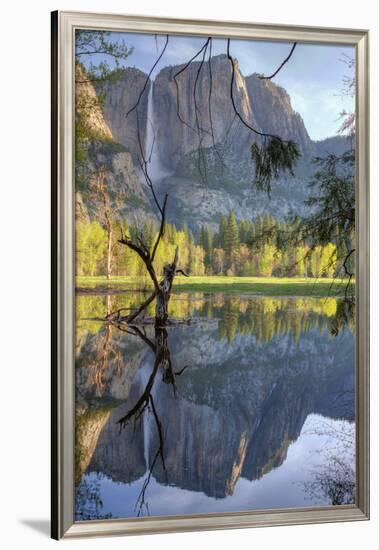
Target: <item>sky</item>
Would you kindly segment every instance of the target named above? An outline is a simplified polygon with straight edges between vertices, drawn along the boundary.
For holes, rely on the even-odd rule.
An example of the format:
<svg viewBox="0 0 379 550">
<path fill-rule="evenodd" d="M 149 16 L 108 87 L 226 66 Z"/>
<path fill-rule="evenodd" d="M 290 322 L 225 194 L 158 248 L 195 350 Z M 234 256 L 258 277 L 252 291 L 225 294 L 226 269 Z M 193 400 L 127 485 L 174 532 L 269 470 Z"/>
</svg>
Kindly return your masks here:
<svg viewBox="0 0 379 550">
<path fill-rule="evenodd" d="M 286 89 L 290 96 L 293 108 L 301 115 L 310 136 L 314 140 L 319 140 L 335 135 L 341 123 L 339 113 L 344 110 L 350 112 L 354 110 L 354 98 L 341 95 L 344 76 L 353 76 L 353 69 L 348 67 L 346 58 L 354 59 L 354 47 L 341 45 L 327 45 L 298 43 L 290 59 L 272 81 Z M 230 46 L 231 55 L 237 59 L 243 76 L 247 76 L 255 72 L 268 75 L 275 71 L 290 52 L 292 43 L 232 39 Z M 111 40 L 117 42 L 123 41 L 129 46 L 133 46 L 134 50 L 125 63 L 129 66 L 135 66 L 148 74 L 165 43 L 165 36 L 145 34 L 111 33 Z M 167 49 L 153 73 L 153 79 L 164 66 L 177 65 L 188 61 L 204 44 L 205 37 L 170 36 Z M 212 55 L 226 53 L 226 39 L 212 39 Z M 93 61 L 97 64 L 100 56 L 96 57 Z M 81 59 L 86 63 L 90 59 Z"/>
<path fill-rule="evenodd" d="M 314 506 L 324 506 L 329 504 L 327 496 L 322 494 L 310 496 L 305 490 L 306 485 L 317 480 L 317 475 L 327 471 L 333 473 L 333 456 L 347 466 L 353 467 L 355 456 L 354 444 L 355 430 L 354 424 L 344 420 L 337 420 L 312 414 L 307 417 L 298 440 L 290 444 L 286 458 L 282 464 L 265 473 L 262 477 L 253 481 L 240 477 L 234 489 L 234 493 L 223 498 L 210 497 L 200 491 L 193 491 L 175 486 L 159 484 L 153 476 L 146 490 L 146 499 L 152 516 L 203 513 L 218 513 L 236 511 L 279 508 L 288 508 Z M 111 511 L 114 517 L 135 517 L 135 509 L 145 476 L 128 484 L 114 481 L 102 474 L 93 472 L 86 475 L 86 480 L 99 484 L 101 500 L 104 507 L 103 512 Z M 330 449 L 332 433 L 340 438 L 334 441 L 333 452 Z"/>
</svg>

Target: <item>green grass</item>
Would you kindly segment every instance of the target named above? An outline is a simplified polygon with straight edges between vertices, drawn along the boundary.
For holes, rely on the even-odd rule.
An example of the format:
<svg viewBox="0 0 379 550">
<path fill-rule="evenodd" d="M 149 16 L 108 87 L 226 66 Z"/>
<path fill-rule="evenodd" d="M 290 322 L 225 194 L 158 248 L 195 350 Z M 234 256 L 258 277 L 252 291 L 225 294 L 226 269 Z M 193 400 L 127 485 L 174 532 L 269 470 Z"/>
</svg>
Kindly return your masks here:
<svg viewBox="0 0 379 550">
<path fill-rule="evenodd" d="M 345 281 L 341 279 L 314 278 L 240 277 L 212 276 L 193 276 L 189 277 L 177 276 L 174 282 L 174 290 L 186 292 L 190 291 L 207 292 L 247 293 L 278 296 L 334 296 L 344 294 Z M 104 276 L 86 277 L 77 277 L 77 288 L 96 288 L 100 287 L 123 288 L 151 288 L 151 282 L 146 277 L 112 277 L 109 282 Z"/>
</svg>

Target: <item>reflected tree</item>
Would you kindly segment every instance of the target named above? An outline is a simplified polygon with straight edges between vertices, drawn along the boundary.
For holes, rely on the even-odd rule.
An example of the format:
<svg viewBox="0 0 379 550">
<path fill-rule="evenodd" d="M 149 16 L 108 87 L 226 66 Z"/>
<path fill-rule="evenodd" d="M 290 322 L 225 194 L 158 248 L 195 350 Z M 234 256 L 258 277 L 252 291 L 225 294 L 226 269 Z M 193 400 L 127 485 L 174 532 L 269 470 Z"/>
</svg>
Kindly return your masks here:
<svg viewBox="0 0 379 550">
<path fill-rule="evenodd" d="M 354 423 L 345 422 L 336 427 L 332 420 L 323 419 L 313 433 L 328 438 L 328 442 L 321 451 L 322 461 L 321 465 L 313 469 L 313 479 L 304 484 L 305 492 L 312 501 L 322 500 L 327 502 L 332 505 L 354 504 L 355 500 L 356 483 L 355 468 L 355 432 Z M 345 392 L 342 392 L 336 397 L 343 398 Z"/>
<path fill-rule="evenodd" d="M 149 465 L 149 470 L 144 482 L 136 503 L 136 511 L 138 516 L 149 513 L 148 503 L 146 499 L 146 492 L 151 480 L 155 466 L 160 458 L 163 469 L 167 479 L 167 472 L 164 454 L 164 434 L 161 421 L 158 415 L 153 396 L 153 388 L 159 369 L 162 373 L 162 378 L 163 382 L 172 386 L 174 394 L 176 396 L 176 377 L 181 375 L 186 370 L 187 366 L 176 372 L 173 369 L 170 352 L 168 344 L 168 334 L 166 329 L 159 328 L 155 328 L 155 338 L 153 342 L 147 335 L 145 330 L 137 326 L 129 326 L 126 328 L 120 324 L 115 323 L 119 330 L 140 338 L 150 349 L 154 353 L 155 357 L 152 371 L 144 388 L 135 403 L 126 414 L 117 421 L 120 427 L 120 431 L 133 421 L 134 427 L 137 422 L 142 420 L 143 415 L 147 412 L 151 413 L 157 430 L 159 444 Z"/>
<path fill-rule="evenodd" d="M 111 513 L 102 514 L 103 502 L 100 496 L 100 481 L 98 477 L 94 479 L 83 479 L 81 483 L 75 488 L 75 515 L 76 521 L 100 520 L 113 518 Z"/>
</svg>

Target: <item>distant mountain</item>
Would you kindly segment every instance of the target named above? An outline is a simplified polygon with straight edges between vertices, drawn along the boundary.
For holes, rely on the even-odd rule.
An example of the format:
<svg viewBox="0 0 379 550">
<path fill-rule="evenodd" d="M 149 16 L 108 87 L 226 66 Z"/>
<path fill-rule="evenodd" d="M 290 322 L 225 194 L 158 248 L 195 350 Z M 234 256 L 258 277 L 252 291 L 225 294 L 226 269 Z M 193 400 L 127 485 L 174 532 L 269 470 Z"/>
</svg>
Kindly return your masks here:
<svg viewBox="0 0 379 550">
<path fill-rule="evenodd" d="M 152 82 L 140 69 L 126 68 L 121 79 L 97 85 L 97 95 L 104 94 L 102 109 L 105 123 L 111 132 L 113 140 L 126 147 L 133 160 L 134 170 L 139 176 L 139 185 L 133 184 L 133 193 L 146 203 L 150 197 L 140 170 L 142 152 L 149 163 L 149 173 L 156 185 L 158 193 L 169 192 L 168 220 L 179 225 L 185 223 L 194 229 L 205 222 L 216 228 L 220 214 L 233 210 L 238 218 L 253 218 L 266 211 L 281 219 L 293 212 L 303 215 L 308 208 L 303 204 L 309 193 L 307 184 L 314 171 L 311 158 L 331 152 L 340 153 L 350 146 L 346 137 L 336 136 L 317 142 L 311 140 L 302 118 L 292 107 L 290 96 L 286 91 L 269 80 L 260 79 L 256 73 L 244 78 L 235 60 L 235 81 L 233 96 L 237 108 L 246 122 L 260 132 L 270 133 L 297 142 L 302 156 L 293 177 L 282 177 L 273 186 L 271 197 L 255 191 L 252 185 L 254 167 L 250 151 L 253 142 L 262 139 L 243 125 L 233 111 L 230 95 L 232 68 L 227 55 L 219 55 L 204 63 L 194 62 L 183 71 L 184 65 L 164 67 Z M 154 212 L 151 206 L 145 208 L 145 216 L 149 209 Z M 136 108 L 126 116 L 132 107 Z M 118 180 L 122 179 L 120 170 Z"/>
</svg>

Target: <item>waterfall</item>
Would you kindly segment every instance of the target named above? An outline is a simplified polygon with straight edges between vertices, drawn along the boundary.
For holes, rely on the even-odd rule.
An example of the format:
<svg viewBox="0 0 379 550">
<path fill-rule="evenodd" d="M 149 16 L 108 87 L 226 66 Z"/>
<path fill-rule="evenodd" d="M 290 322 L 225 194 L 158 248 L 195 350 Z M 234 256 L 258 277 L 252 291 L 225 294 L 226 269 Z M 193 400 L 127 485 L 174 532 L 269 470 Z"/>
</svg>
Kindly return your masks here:
<svg viewBox="0 0 379 550">
<path fill-rule="evenodd" d="M 153 181 L 161 179 L 168 173 L 163 168 L 160 161 L 157 134 L 158 129 L 155 120 L 153 94 L 154 82 L 152 79 L 150 82 L 148 95 L 147 124 L 145 146 L 145 157 L 148 162 L 148 169 L 149 175 Z"/>
<path fill-rule="evenodd" d="M 147 473 L 149 469 L 150 457 L 149 458 L 150 451 L 150 418 L 152 413 L 147 408 L 144 412 L 143 417 L 143 426 L 144 448 L 144 453 L 145 467 Z"/>
<path fill-rule="evenodd" d="M 152 434 L 151 427 L 152 417 L 152 413 L 147 407 L 143 414 L 142 419 L 143 427 L 144 456 L 145 466 L 146 472 L 148 472 L 150 465 L 150 439 Z M 148 360 L 142 367 L 139 372 L 139 384 L 142 392 L 146 386 L 151 374 L 151 365 Z"/>
</svg>

